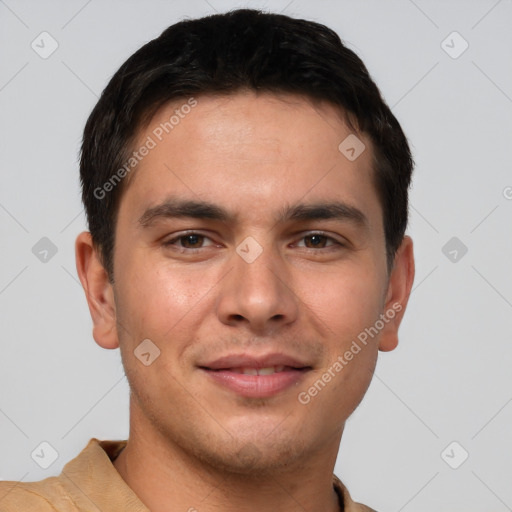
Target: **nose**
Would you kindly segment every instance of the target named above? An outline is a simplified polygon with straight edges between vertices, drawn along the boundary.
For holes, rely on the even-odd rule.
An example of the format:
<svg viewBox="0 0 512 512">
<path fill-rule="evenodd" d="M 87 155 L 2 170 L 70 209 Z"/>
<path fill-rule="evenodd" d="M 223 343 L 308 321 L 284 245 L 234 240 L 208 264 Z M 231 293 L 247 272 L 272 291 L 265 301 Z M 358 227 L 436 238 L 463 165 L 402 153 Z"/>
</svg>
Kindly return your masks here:
<svg viewBox="0 0 512 512">
<path fill-rule="evenodd" d="M 249 263 L 237 254 L 233 255 L 234 268 L 230 271 L 222 281 L 217 303 L 217 314 L 220 321 L 226 325 L 244 327 L 250 331 L 262 335 L 268 335 L 281 327 L 292 323 L 296 320 L 298 312 L 298 298 L 294 292 L 290 277 L 281 258 L 277 255 L 270 254 L 270 250 L 264 250 L 256 260 Z"/>
</svg>

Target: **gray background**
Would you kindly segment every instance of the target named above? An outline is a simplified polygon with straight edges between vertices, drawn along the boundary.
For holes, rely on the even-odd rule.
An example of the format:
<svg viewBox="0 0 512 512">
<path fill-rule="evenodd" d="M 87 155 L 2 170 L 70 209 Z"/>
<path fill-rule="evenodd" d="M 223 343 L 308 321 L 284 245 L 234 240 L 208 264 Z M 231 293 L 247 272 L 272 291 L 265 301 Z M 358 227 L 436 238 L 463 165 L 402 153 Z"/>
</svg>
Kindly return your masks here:
<svg viewBox="0 0 512 512">
<path fill-rule="evenodd" d="M 382 511 L 512 511 L 512 320 L 512 178 L 511 167 L 512 125 L 512 4 L 511 0 L 451 1 L 312 1 L 238 2 L 217 0 L 159 1 L 46 1 L 0 0 L 0 217 L 1 235 L 0 298 L 2 337 L 0 364 L 0 478 L 29 481 L 60 473 L 62 466 L 82 449 L 90 437 L 126 438 L 128 434 L 128 390 L 118 351 L 101 350 L 91 337 L 91 322 L 74 263 L 74 238 L 85 226 L 78 181 L 77 153 L 85 120 L 111 75 L 132 52 L 176 21 L 245 5 L 270 9 L 327 23 L 362 57 L 410 139 L 417 163 L 411 197 L 410 233 L 415 241 L 417 276 L 397 350 L 380 356 L 375 378 L 362 405 L 348 422 L 335 470 L 355 498 Z M 30 455 L 45 440 L 59 453 L 49 469 L 42 469 Z M 46 30 L 60 46 L 45 60 L 31 48 L 32 41 L 49 50 L 51 41 L 38 35 Z M 42 259 L 47 236 L 58 250 Z M 458 57 L 466 42 L 470 47 Z"/>
</svg>

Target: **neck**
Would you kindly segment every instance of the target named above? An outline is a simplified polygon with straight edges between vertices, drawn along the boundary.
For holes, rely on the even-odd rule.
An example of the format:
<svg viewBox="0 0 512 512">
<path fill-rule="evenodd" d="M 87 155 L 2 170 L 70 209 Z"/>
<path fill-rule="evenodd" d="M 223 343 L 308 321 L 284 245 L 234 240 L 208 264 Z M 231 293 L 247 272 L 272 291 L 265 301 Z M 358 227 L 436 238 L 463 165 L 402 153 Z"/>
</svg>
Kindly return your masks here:
<svg viewBox="0 0 512 512">
<path fill-rule="evenodd" d="M 162 435 L 141 413 L 137 414 L 134 407 L 130 407 L 130 436 L 126 447 L 114 462 L 114 466 L 126 483 L 152 512 L 173 512 L 178 511 L 199 512 L 210 512 L 222 510 L 226 512 L 253 512 L 264 510 L 278 510 L 283 512 L 317 510 L 336 512 L 340 510 L 339 499 L 333 487 L 333 470 L 342 433 L 337 435 L 327 457 L 307 458 L 299 467 L 289 467 L 284 470 L 246 474 L 231 473 L 211 466 L 199 460 Z"/>
</svg>

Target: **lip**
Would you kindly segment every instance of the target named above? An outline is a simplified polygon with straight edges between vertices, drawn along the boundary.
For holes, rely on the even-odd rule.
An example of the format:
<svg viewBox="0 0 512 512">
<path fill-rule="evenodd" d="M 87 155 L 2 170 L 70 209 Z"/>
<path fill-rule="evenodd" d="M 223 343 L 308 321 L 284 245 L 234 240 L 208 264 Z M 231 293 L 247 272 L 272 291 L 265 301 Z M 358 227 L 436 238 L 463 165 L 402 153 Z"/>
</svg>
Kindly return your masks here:
<svg viewBox="0 0 512 512">
<path fill-rule="evenodd" d="M 313 368 L 309 365 L 293 357 L 283 354 L 274 353 L 261 356 L 255 356 L 247 354 L 235 354 L 223 356 L 211 362 L 199 366 L 199 369 L 217 384 L 232 391 L 241 396 L 252 398 L 267 398 L 276 395 L 297 384 L 303 379 L 305 374 Z M 239 368 L 254 368 L 259 369 L 282 365 L 283 370 L 269 375 L 250 375 L 239 373 Z"/>
<path fill-rule="evenodd" d="M 241 367 L 247 367 L 259 369 L 274 366 L 285 366 L 293 368 L 302 368 L 311 367 L 307 363 L 288 355 L 280 353 L 272 353 L 259 356 L 248 354 L 231 354 L 220 357 L 213 361 L 198 365 L 202 368 L 214 370 L 220 370 Z"/>
</svg>

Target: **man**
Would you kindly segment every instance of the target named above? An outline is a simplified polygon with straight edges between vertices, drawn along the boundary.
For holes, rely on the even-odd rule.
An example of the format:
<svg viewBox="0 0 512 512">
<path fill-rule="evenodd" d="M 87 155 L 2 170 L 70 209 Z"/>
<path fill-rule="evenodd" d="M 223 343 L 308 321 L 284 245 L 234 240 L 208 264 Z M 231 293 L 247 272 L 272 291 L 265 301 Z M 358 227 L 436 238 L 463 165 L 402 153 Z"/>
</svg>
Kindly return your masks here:
<svg viewBox="0 0 512 512">
<path fill-rule="evenodd" d="M 90 441 L 82 453 L 67 465 L 60 476 L 33 483 L 4 482 L 0 488 L 0 510 L 119 511 L 369 511 L 368 507 L 355 503 L 333 472 L 345 423 L 362 399 L 372 378 L 378 352 L 393 350 L 414 277 L 412 242 L 405 234 L 412 161 L 407 140 L 360 59 L 344 46 L 333 31 L 319 24 L 249 9 L 176 23 L 129 58 L 109 83 L 85 126 L 81 158 L 81 182 L 90 232 L 81 232 L 76 241 L 77 270 L 92 314 L 94 340 L 105 349 L 119 348 L 130 387 L 130 433 L 128 441 Z"/>
</svg>

